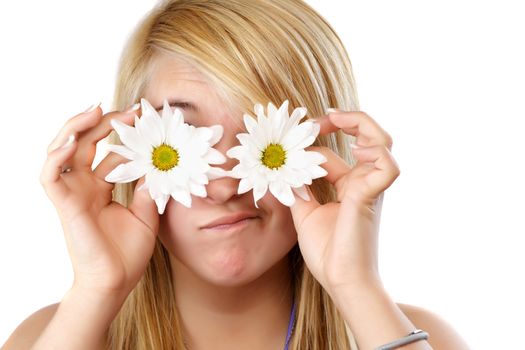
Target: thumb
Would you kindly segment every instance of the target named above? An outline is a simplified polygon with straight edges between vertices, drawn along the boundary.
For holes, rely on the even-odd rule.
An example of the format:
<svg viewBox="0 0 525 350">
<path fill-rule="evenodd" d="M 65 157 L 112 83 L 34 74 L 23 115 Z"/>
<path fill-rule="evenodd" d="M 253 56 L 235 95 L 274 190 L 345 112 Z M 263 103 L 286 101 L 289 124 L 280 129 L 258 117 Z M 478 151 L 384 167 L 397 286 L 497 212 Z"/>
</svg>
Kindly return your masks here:
<svg viewBox="0 0 525 350">
<path fill-rule="evenodd" d="M 299 232 L 301 226 L 304 221 L 309 215 L 313 211 L 320 206 L 320 204 L 315 197 L 312 192 L 308 185 L 305 185 L 301 188 L 291 188 L 297 195 L 294 204 L 290 208 L 295 227 L 297 232 Z M 304 199 L 309 196 L 308 200 Z"/>
<path fill-rule="evenodd" d="M 145 183 L 145 177 L 140 178 L 135 187 L 132 203 L 129 205 L 128 209 L 139 219 L 150 228 L 152 232 L 156 235 L 158 231 L 159 225 L 159 216 L 156 205 L 155 201 L 151 197 L 147 189 L 139 189 Z"/>
</svg>

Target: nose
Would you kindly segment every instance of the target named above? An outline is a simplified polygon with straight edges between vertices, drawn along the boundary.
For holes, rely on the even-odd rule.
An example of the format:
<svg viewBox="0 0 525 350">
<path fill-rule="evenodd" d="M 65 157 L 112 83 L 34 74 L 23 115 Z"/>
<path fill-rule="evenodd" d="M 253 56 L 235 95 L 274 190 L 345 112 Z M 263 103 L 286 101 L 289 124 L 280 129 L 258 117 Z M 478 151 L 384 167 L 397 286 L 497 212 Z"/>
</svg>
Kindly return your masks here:
<svg viewBox="0 0 525 350">
<path fill-rule="evenodd" d="M 214 204 L 222 204 L 233 198 L 240 196 L 237 193 L 239 182 L 241 180 L 227 176 L 226 176 L 221 178 L 212 180 L 206 185 L 207 197 L 206 199 Z M 236 137 L 224 134 L 222 140 L 213 147 L 226 156 L 226 163 L 219 165 L 211 165 L 214 167 L 219 167 L 227 171 L 231 170 L 238 162 L 238 160 L 227 157 L 226 153 L 228 149 L 238 144 Z"/>
</svg>

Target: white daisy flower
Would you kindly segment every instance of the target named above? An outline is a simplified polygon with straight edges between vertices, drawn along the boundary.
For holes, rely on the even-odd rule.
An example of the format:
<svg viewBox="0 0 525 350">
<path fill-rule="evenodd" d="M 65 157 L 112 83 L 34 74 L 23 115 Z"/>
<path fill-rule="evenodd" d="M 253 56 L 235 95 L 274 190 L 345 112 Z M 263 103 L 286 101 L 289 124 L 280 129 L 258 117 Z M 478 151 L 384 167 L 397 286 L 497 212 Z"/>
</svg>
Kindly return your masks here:
<svg viewBox="0 0 525 350">
<path fill-rule="evenodd" d="M 258 209 L 257 201 L 264 196 L 269 188 L 271 193 L 284 205 L 291 206 L 296 202 L 293 192 L 305 200 L 310 200 L 305 185 L 310 185 L 314 179 L 327 175 L 327 171 L 318 165 L 328 160 L 321 153 L 312 151 L 306 151 L 304 148 L 312 144 L 321 130 L 319 124 L 308 121 L 299 124 L 300 120 L 306 115 L 307 109 L 303 107 L 297 108 L 293 111 L 291 116 L 288 115 L 288 99 L 277 109 L 271 102 L 267 106 L 268 117 L 265 116 L 262 104 L 256 104 L 254 110 L 257 117 L 257 121 L 248 114 L 244 114 L 244 122 L 248 133 L 241 133 L 236 135 L 242 145 L 231 147 L 225 154 L 229 157 L 238 159 L 240 163 L 229 172 L 231 177 L 240 179 L 238 190 L 238 195 L 253 189 L 255 205 Z"/>
<path fill-rule="evenodd" d="M 184 118 L 181 110 L 177 108 L 173 111 L 165 99 L 163 103 L 162 118 L 146 99 L 141 99 L 142 117 L 135 116 L 134 128 L 115 119 L 111 120 L 111 124 L 119 136 L 124 145 L 107 145 L 108 150 L 117 153 L 131 161 L 117 166 L 104 179 L 109 182 L 127 183 L 135 180 L 145 175 L 145 182 L 138 190 L 149 189 L 149 193 L 156 203 L 159 214 L 163 214 L 170 196 L 187 207 L 191 207 L 191 194 L 200 197 L 207 197 L 205 186 L 210 180 L 226 176 L 226 172 L 220 168 L 212 167 L 208 164 L 223 164 L 226 160 L 225 156 L 212 147 L 223 137 L 223 128 L 220 124 L 209 127 L 195 127 L 184 122 Z"/>
</svg>

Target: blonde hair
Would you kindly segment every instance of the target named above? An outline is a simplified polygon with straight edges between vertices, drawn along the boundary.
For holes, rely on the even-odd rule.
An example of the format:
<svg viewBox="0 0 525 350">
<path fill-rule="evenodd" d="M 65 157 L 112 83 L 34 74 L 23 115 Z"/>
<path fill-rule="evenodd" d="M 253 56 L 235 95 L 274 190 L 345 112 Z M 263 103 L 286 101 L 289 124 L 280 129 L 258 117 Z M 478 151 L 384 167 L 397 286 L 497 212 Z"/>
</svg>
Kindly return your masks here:
<svg viewBox="0 0 525 350">
<path fill-rule="evenodd" d="M 308 109 L 309 117 L 322 116 L 329 107 L 347 110 L 359 110 L 351 64 L 342 42 L 326 20 L 301 0 L 173 0 L 159 2 L 140 22 L 128 40 L 120 60 L 113 104 L 114 109 L 120 110 L 141 99 L 146 89 L 158 54 L 172 54 L 187 59 L 211 79 L 225 100 L 246 111 L 251 111 L 254 104 L 272 102 L 278 106 L 288 98 L 291 108 L 303 106 Z M 174 290 L 168 252 L 158 239 L 154 252 L 144 275 L 128 297 L 110 327 L 108 335 L 108 349 L 184 349 L 180 320 L 174 298 Z M 352 333 L 327 293 L 309 271 L 296 244 L 289 254 L 293 275 L 294 297 L 297 304 L 296 324 L 290 346 L 292 350 L 358 349 Z M 336 152 L 351 165 L 356 164 L 347 145 L 355 139 L 339 131 L 318 137 L 314 145 L 325 146 Z M 337 199 L 334 188 L 323 178 L 313 180 L 311 188 L 318 201 L 323 204 Z M 113 194 L 114 199 L 126 207 L 131 201 L 136 181 L 126 184 L 116 184 Z M 111 133 L 110 143 L 120 143 L 116 134 Z"/>
</svg>

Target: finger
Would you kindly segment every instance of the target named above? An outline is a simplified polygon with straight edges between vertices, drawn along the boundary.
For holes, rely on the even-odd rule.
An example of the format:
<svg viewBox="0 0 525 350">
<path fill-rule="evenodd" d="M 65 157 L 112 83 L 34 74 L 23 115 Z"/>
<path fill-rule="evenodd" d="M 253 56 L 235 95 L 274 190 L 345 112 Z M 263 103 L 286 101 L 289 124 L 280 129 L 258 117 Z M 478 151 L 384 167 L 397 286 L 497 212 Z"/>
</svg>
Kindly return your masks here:
<svg viewBox="0 0 525 350">
<path fill-rule="evenodd" d="M 92 107 L 84 112 L 77 115 L 68 120 L 64 126 L 50 144 L 47 149 L 48 154 L 59 147 L 63 145 L 67 140 L 70 135 L 75 135 L 77 139 L 79 133 L 92 127 L 97 124 L 101 114 L 100 103 L 94 107 Z"/>
<path fill-rule="evenodd" d="M 319 135 L 326 135 L 339 130 L 340 128 L 333 124 L 330 120 L 327 114 L 323 116 L 320 116 L 316 118 L 312 118 L 307 120 L 308 121 L 312 121 L 319 124 L 320 128 Z"/>
<path fill-rule="evenodd" d="M 151 197 L 147 188 L 141 189 L 139 188 L 145 183 L 145 178 L 143 177 L 138 180 L 135 188 L 132 202 L 128 207 L 131 212 L 139 219 L 150 228 L 152 232 L 156 235 L 158 233 L 159 223 L 159 215 L 157 209 L 156 203 Z"/>
<path fill-rule="evenodd" d="M 370 147 L 358 148 L 352 150 L 358 162 L 356 168 L 360 168 L 360 164 L 373 164 L 373 168 L 366 176 L 366 180 L 368 184 L 367 188 L 370 193 L 365 194 L 370 198 L 376 198 L 393 183 L 400 174 L 399 166 L 389 150 L 384 146 L 374 146 Z"/>
<path fill-rule="evenodd" d="M 117 153 L 109 152 L 97 166 L 93 171 L 96 176 L 101 179 L 105 181 L 106 176 L 114 169 L 120 164 L 129 162 L 130 161 Z"/>
<path fill-rule="evenodd" d="M 347 134 L 355 136 L 357 139 L 357 144 L 360 146 L 367 146 L 384 145 L 390 150 L 392 149 L 393 141 L 391 136 L 372 118 L 365 113 L 360 111 L 350 111 L 352 112 L 337 111 L 328 113 L 328 121 L 335 126 L 341 129 Z M 331 128 L 327 128 L 327 130 L 331 130 Z"/>
<path fill-rule="evenodd" d="M 99 141 L 109 135 L 109 134 L 113 129 L 111 125 L 111 120 L 116 119 L 132 126 L 134 122 L 135 112 L 141 105 L 137 104 L 123 112 L 116 111 L 108 113 L 103 116 L 99 124 L 79 135 L 79 142 L 78 150 L 73 160 L 72 168 L 80 168 L 91 167 L 96 153 L 96 146 Z"/>
<path fill-rule="evenodd" d="M 67 160 L 73 156 L 77 148 L 78 144 L 75 139 L 72 142 L 49 153 L 40 174 L 40 182 L 46 193 L 53 203 L 57 203 L 60 199 L 65 197 L 69 190 L 62 176 L 67 176 L 67 174 L 62 174 L 63 167 Z"/>
<path fill-rule="evenodd" d="M 327 175 L 324 176 L 331 184 L 337 187 L 338 181 L 346 174 L 351 171 L 352 167 L 343 159 L 337 154 L 328 147 L 320 146 L 310 146 L 305 149 L 308 151 L 313 151 L 318 152 L 325 156 L 327 161 L 318 165 L 323 168 L 327 171 Z"/>
<path fill-rule="evenodd" d="M 305 218 L 309 216 L 310 213 L 321 205 L 316 199 L 308 185 L 304 185 L 302 190 L 308 193 L 309 200 L 304 200 L 300 195 L 295 195 L 295 202 L 290 208 L 296 231 L 300 232 Z M 292 189 L 295 191 L 298 189 Z"/>
</svg>

